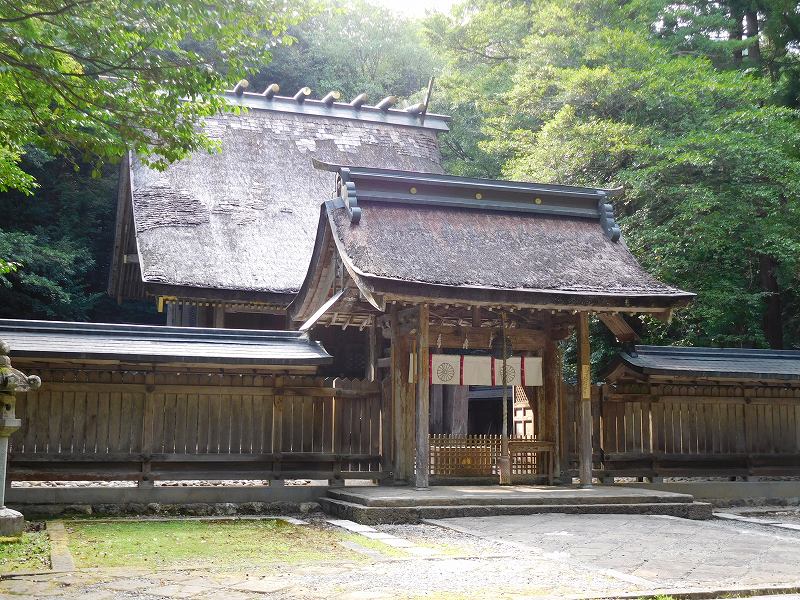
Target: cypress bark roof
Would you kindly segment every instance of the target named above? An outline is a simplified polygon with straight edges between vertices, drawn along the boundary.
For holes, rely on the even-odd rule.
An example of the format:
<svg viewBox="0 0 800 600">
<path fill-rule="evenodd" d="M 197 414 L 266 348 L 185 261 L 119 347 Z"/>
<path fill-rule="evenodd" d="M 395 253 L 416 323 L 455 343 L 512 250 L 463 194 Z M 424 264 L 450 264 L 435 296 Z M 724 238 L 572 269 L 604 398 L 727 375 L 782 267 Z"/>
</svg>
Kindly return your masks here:
<svg viewBox="0 0 800 600">
<path fill-rule="evenodd" d="M 624 310 L 662 310 L 688 302 L 694 295 L 660 282 L 644 270 L 621 239 L 608 203 L 609 190 L 470 179 L 449 176 L 319 165 L 340 172 L 339 198 L 324 203 L 317 243 L 329 237 L 360 287 L 379 295 L 433 298 L 528 305 L 606 306 Z"/>
<path fill-rule="evenodd" d="M 301 284 L 312 253 L 320 203 L 330 195 L 332 176 L 313 168 L 312 157 L 369 166 L 383 166 L 437 173 L 442 171 L 436 133 L 447 128 L 443 118 L 431 119 L 431 127 L 394 124 L 389 117 L 410 122 L 418 118 L 398 110 L 383 118 L 388 122 L 375 122 L 384 113 L 364 106 L 362 119 L 356 110 L 335 106 L 326 114 L 314 114 L 327 109 L 307 100 L 308 107 L 276 98 L 268 111 L 255 108 L 241 115 L 227 114 L 206 119 L 205 132 L 221 142 L 221 152 L 214 154 L 199 152 L 161 172 L 146 168 L 136 156 L 130 158 L 130 188 L 138 265 L 144 283 L 155 287 L 178 286 L 288 295 L 296 292 Z M 124 249 L 115 254 L 115 272 L 126 265 L 121 265 Z M 112 276 L 111 292 L 120 296 L 119 285 Z M 296 104 L 291 113 L 283 105 Z"/>
</svg>

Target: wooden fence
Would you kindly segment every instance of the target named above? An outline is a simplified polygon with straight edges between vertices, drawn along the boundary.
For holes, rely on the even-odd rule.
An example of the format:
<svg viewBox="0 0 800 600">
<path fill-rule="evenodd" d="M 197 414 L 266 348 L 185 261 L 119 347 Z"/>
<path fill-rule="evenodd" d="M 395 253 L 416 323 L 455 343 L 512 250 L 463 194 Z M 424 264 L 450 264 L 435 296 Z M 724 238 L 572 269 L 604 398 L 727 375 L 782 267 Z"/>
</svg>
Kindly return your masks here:
<svg viewBox="0 0 800 600">
<path fill-rule="evenodd" d="M 602 470 L 609 475 L 662 476 L 697 475 L 705 476 L 766 475 L 800 475 L 800 387 L 777 385 L 754 386 L 715 384 L 680 385 L 676 384 L 621 384 L 603 386 L 595 403 L 595 459 L 602 463 Z"/>
<path fill-rule="evenodd" d="M 264 376 L 248 374 L 149 372 L 117 370 L 37 370 L 45 383 L 39 391 L 18 396 L 17 413 L 24 425 L 12 436 L 9 469 L 12 480 L 151 480 L 312 478 L 319 479 L 347 477 L 379 478 L 381 465 L 381 401 L 377 385 L 359 381 Z"/>
</svg>

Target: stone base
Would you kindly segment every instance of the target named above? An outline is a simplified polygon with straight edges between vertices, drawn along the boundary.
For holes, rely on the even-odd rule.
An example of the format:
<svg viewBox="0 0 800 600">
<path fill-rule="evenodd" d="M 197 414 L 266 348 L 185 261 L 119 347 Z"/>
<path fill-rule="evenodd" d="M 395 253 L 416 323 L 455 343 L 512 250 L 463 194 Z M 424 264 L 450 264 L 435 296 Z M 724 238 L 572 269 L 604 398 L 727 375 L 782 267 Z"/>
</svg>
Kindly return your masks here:
<svg viewBox="0 0 800 600">
<path fill-rule="evenodd" d="M 25 521 L 23 516 L 21 513 L 6 507 L 0 508 L 0 537 L 16 537 L 21 535 L 25 528 Z"/>
</svg>

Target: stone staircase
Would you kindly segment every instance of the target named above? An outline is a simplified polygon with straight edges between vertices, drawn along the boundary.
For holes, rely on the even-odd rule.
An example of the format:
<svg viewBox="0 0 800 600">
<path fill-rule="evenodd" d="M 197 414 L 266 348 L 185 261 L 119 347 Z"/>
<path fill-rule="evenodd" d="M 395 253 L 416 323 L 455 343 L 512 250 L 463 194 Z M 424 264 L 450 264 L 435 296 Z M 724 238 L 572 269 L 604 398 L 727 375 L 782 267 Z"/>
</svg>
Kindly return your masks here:
<svg viewBox="0 0 800 600">
<path fill-rule="evenodd" d="M 708 519 L 712 517 L 711 504 L 695 502 L 692 495 L 618 486 L 600 486 L 590 489 L 569 487 L 531 486 L 436 486 L 426 490 L 417 490 L 411 487 L 389 487 L 375 486 L 331 489 L 320 501 L 323 509 L 330 515 L 364 524 L 397 523 L 416 523 L 426 519 L 555 513 L 580 514 L 633 514 L 666 515 L 691 519 Z"/>
</svg>

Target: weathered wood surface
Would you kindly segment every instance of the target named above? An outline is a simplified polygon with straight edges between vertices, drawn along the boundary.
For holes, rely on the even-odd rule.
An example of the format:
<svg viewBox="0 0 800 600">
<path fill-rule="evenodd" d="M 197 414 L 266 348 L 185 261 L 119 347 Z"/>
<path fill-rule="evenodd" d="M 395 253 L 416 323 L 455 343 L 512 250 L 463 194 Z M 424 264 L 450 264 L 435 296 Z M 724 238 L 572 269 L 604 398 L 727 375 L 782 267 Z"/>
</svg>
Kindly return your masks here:
<svg viewBox="0 0 800 600">
<path fill-rule="evenodd" d="M 501 437 L 497 435 L 468 435 L 432 434 L 430 438 L 430 475 L 437 478 L 456 477 L 477 477 L 500 476 L 497 462 L 501 454 Z M 520 476 L 541 475 L 551 479 L 554 466 L 552 462 L 555 443 L 522 436 L 512 436 L 509 440 L 509 447 L 511 458 L 511 474 Z"/>
<path fill-rule="evenodd" d="M 595 453 L 602 455 L 604 471 L 616 475 L 652 476 L 695 474 L 709 476 L 719 475 L 796 474 L 800 471 L 800 386 L 700 384 L 694 385 L 624 383 L 613 386 L 604 386 L 595 421 L 601 438 L 595 442 Z"/>
<path fill-rule="evenodd" d="M 378 478 L 381 470 L 381 394 L 377 382 L 221 374 L 177 373 L 172 374 L 89 370 L 80 372 L 53 370 L 41 374 L 45 382 L 39 391 L 18 396 L 18 410 L 23 419 L 22 428 L 11 437 L 10 472 L 12 479 L 223 479 L 288 477 L 307 478 L 311 474 L 320 475 L 369 473 L 368 478 Z"/>
</svg>

